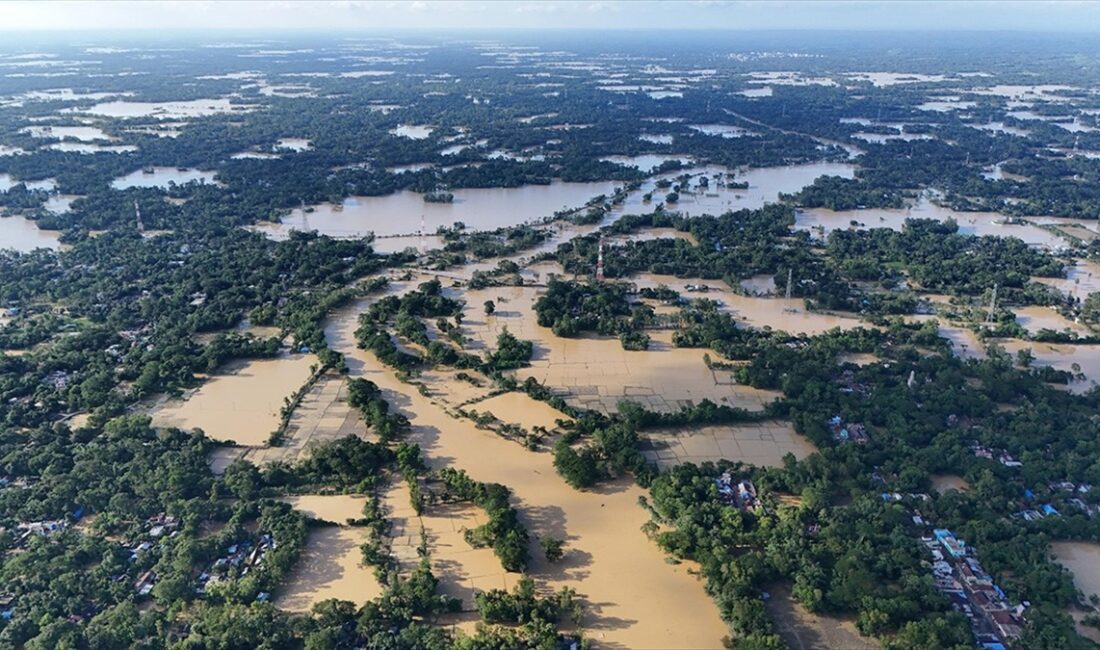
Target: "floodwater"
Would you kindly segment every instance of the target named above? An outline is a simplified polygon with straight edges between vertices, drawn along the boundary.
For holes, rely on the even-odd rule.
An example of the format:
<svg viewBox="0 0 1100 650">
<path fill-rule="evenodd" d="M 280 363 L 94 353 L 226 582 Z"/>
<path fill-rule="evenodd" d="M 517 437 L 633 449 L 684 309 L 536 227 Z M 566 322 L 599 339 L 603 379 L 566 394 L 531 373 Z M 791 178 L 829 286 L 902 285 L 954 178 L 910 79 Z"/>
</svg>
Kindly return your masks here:
<svg viewBox="0 0 1100 650">
<path fill-rule="evenodd" d="M 849 179 L 854 177 L 855 166 L 847 163 L 820 162 L 778 167 L 751 168 L 737 171 L 717 166 L 708 166 L 664 174 L 661 178 L 672 178 L 685 173 L 692 174 L 692 191 L 680 193 L 678 204 L 669 207 L 691 215 L 718 214 L 731 210 L 759 208 L 770 202 L 778 201 L 780 193 L 794 193 L 809 185 L 819 176 L 838 176 Z M 656 189 L 656 179 L 650 179 L 637 191 L 630 194 L 623 205 L 617 211 L 623 213 L 639 213 L 652 211 L 655 207 L 671 189 Z M 736 182 L 748 182 L 748 190 L 718 187 L 714 179 L 717 174 L 729 179 L 731 174 Z M 696 184 L 702 174 L 712 180 L 708 188 L 699 188 Z M 645 203 L 642 196 L 648 192 L 652 192 L 652 203 Z"/>
<path fill-rule="evenodd" d="M 752 132 L 737 126 L 718 124 L 694 124 L 687 127 L 706 135 L 719 136 L 725 138 L 734 138 L 743 137 L 747 135 L 752 135 Z"/>
<path fill-rule="evenodd" d="M 810 612 L 792 598 L 790 588 L 785 585 L 774 585 L 769 588 L 770 598 L 765 601 L 765 607 L 775 626 L 775 631 L 782 639 L 787 647 L 800 650 L 809 649 L 877 650 L 881 645 L 873 639 L 860 635 L 857 628 L 850 619 L 834 617 Z"/>
<path fill-rule="evenodd" d="M 970 484 L 963 478 L 955 475 L 934 475 L 932 478 L 932 485 L 933 489 L 942 494 L 951 491 L 969 491 L 971 488 Z"/>
<path fill-rule="evenodd" d="M 736 384 L 728 371 L 711 371 L 702 360 L 706 350 L 673 347 L 669 330 L 651 331 L 651 347 L 646 351 L 625 351 L 617 338 L 587 335 L 575 338 L 562 338 L 537 325 L 533 304 L 540 292 L 533 287 L 495 287 L 466 292 L 467 309 L 462 326 L 474 350 L 495 349 L 497 335 L 506 327 L 517 338 L 534 341 L 535 350 L 530 367 L 516 371 L 517 380 L 532 377 L 561 393 L 568 402 L 580 407 L 615 413 L 619 401 L 625 399 L 636 401 L 653 410 L 668 412 L 704 399 L 757 411 L 777 397 L 776 393 Z M 491 316 L 484 316 L 481 306 L 488 299 L 496 301 L 496 312 Z"/>
<path fill-rule="evenodd" d="M 421 542 L 421 530 L 426 540 L 433 573 L 440 581 L 440 593 L 462 600 L 463 611 L 471 611 L 474 607 L 475 592 L 493 589 L 513 589 L 518 580 L 519 575 L 506 572 L 491 548 L 473 548 L 465 540 L 463 531 L 483 525 L 487 519 L 484 511 L 469 503 L 442 504 L 428 505 L 419 516 L 412 509 L 408 484 L 401 480 L 388 489 L 383 499 L 383 505 L 390 523 L 391 550 L 402 572 L 406 574 L 414 570 L 421 560 L 418 550 Z"/>
<path fill-rule="evenodd" d="M 360 546 L 368 540 L 368 530 L 364 527 L 329 526 L 310 530 L 305 547 L 296 565 L 274 600 L 276 607 L 286 611 L 301 613 L 309 612 L 315 604 L 333 598 L 349 601 L 359 605 L 379 597 L 385 592 L 375 577 L 372 566 L 363 564 Z"/>
<path fill-rule="evenodd" d="M 1054 344 L 1013 339 L 998 339 L 993 342 L 1002 347 L 1014 357 L 1019 350 L 1030 349 L 1034 357 L 1033 366 L 1049 366 L 1059 370 L 1075 373 L 1080 372 L 1086 375 L 1084 379 L 1071 382 L 1067 388 L 1072 392 L 1080 394 L 1089 391 L 1100 379 L 1100 346 L 1079 344 Z"/>
<path fill-rule="evenodd" d="M 639 140 L 656 144 L 672 144 L 674 136 L 665 134 L 642 134 L 638 136 Z"/>
<path fill-rule="evenodd" d="M 434 127 L 429 125 L 407 125 L 403 124 L 389 131 L 392 135 L 414 139 L 425 139 L 429 137 L 434 129 Z"/>
<path fill-rule="evenodd" d="M 1001 133 L 1008 134 L 1020 137 L 1027 137 L 1030 133 L 1026 130 L 1018 127 L 1010 126 L 998 121 L 999 122 L 990 122 L 986 124 L 976 125 L 970 125 L 976 128 L 989 131 L 996 133 Z"/>
<path fill-rule="evenodd" d="M 683 298 L 699 297 L 716 301 L 727 311 L 733 313 L 735 319 L 750 327 L 762 329 L 766 328 L 813 335 L 824 333 L 834 328 L 848 329 L 874 326 L 862 322 L 853 315 L 839 315 L 808 311 L 802 298 L 761 297 L 734 293 L 720 280 L 681 279 L 674 276 L 643 273 L 628 278 L 639 288 L 666 286 L 679 292 Z M 704 293 L 689 292 L 686 286 L 690 284 L 707 286 L 709 290 Z"/>
<path fill-rule="evenodd" d="M 347 525 L 347 519 L 358 519 L 363 517 L 363 508 L 366 502 L 366 498 L 361 496 L 340 494 L 336 495 L 311 495 L 286 497 L 282 500 L 309 517 L 338 525 Z"/>
<path fill-rule="evenodd" d="M 284 399 L 298 390 L 309 379 L 311 365 L 317 363 L 316 356 L 304 354 L 286 354 L 273 359 L 257 359 L 232 364 L 227 373 L 213 376 L 182 400 L 170 400 L 154 408 L 151 414 L 154 425 L 161 427 L 200 428 L 209 438 L 249 446 L 266 445 L 270 435 L 278 427 L 280 410 Z"/>
<path fill-rule="evenodd" d="M 304 213 L 297 208 L 272 230 L 314 230 L 337 237 L 361 237 L 373 231 L 378 237 L 419 233 L 422 214 L 428 233 L 434 233 L 439 226 L 450 226 L 460 220 L 471 230 L 490 230 L 552 216 L 555 211 L 582 206 L 594 197 L 601 194 L 610 195 L 616 184 L 609 182 L 571 183 L 555 182 L 549 185 L 528 185 L 515 188 L 455 189 L 453 203 L 427 203 L 421 194 L 409 191 L 374 197 L 348 197 L 339 208 L 330 204 L 315 206 L 312 212 Z"/>
<path fill-rule="evenodd" d="M 772 295 L 776 293 L 776 288 L 775 277 L 770 274 L 763 274 L 740 280 L 740 286 L 751 295 Z"/>
<path fill-rule="evenodd" d="M 56 180 L 51 178 L 35 181 L 25 181 L 19 180 L 6 173 L 0 173 L 0 192 L 5 192 L 23 182 L 28 190 L 40 190 L 50 192 L 56 189 Z"/>
<path fill-rule="evenodd" d="M 935 139 L 931 134 L 917 133 L 906 133 L 886 134 L 859 132 L 852 134 L 852 137 L 868 142 L 878 144 L 885 144 L 892 141 L 909 141 Z"/>
<path fill-rule="evenodd" d="M 112 140 L 113 139 L 98 127 L 84 126 L 30 126 L 22 130 L 34 137 L 41 138 L 74 139 L 85 142 Z"/>
<path fill-rule="evenodd" d="M 182 170 L 170 167 L 154 167 L 152 173 L 146 173 L 144 169 L 139 169 L 124 176 L 114 179 L 111 184 L 113 188 L 121 190 L 134 187 L 147 188 L 153 187 L 168 188 L 171 182 L 181 185 L 194 181 L 202 183 L 214 183 L 215 172 L 207 172 L 194 169 L 186 169 Z"/>
<path fill-rule="evenodd" d="M 816 447 L 805 437 L 795 431 L 791 423 L 782 421 L 768 421 L 727 425 L 710 425 L 679 429 L 661 429 L 644 432 L 648 443 L 642 452 L 646 457 L 663 469 L 688 462 L 698 464 L 709 461 L 727 460 L 740 461 L 758 466 L 783 467 L 783 456 L 790 452 L 800 460 L 817 451 Z"/>
<path fill-rule="evenodd" d="M 762 87 L 746 89 L 738 91 L 735 94 L 750 98 L 761 98 L 773 96 L 773 88 L 770 86 L 762 86 Z"/>
<path fill-rule="evenodd" d="M 1075 585 L 1085 595 L 1086 599 L 1093 594 L 1100 595 L 1100 544 L 1089 542 L 1070 542 L 1060 541 L 1051 543 L 1052 552 L 1056 561 L 1066 567 L 1073 575 Z"/>
<path fill-rule="evenodd" d="M 44 208 L 48 211 L 55 214 L 62 214 L 70 211 L 72 203 L 76 200 L 84 197 L 81 195 L 55 194 L 50 196 L 44 204 Z"/>
<path fill-rule="evenodd" d="M 256 159 L 260 160 L 275 159 L 282 158 L 279 154 L 270 152 L 254 151 L 245 151 L 230 155 L 231 159 L 239 160 L 242 159 Z"/>
<path fill-rule="evenodd" d="M 1067 329 L 1083 337 L 1089 334 L 1089 330 L 1084 326 L 1074 322 L 1049 307 L 1036 306 L 1014 308 L 1017 323 L 1024 327 L 1031 334 L 1035 334 L 1044 329 L 1048 329 L 1056 331 L 1062 331 Z"/>
<path fill-rule="evenodd" d="M 168 119 L 180 119 L 207 116 L 222 113 L 245 112 L 253 110 L 253 106 L 238 104 L 231 104 L 229 99 L 221 98 L 217 99 L 202 99 L 183 101 L 155 102 L 116 101 L 100 103 L 86 109 L 67 109 L 72 111 L 117 118 L 148 117 L 152 116 Z"/>
<path fill-rule="evenodd" d="M 550 535 L 567 541 L 566 556 L 558 564 L 546 563 L 533 538 L 530 572 L 540 589 L 575 588 L 588 604 L 584 626 L 587 636 L 604 649 L 717 648 L 728 631 L 699 579 L 689 574 L 685 566 L 668 565 L 662 552 L 639 531 L 649 515 L 636 504 L 645 491 L 625 479 L 586 493 L 569 488 L 555 472 L 550 454 L 532 452 L 491 432 L 478 430 L 472 422 L 450 417 L 442 409 L 401 382 L 370 353 L 357 349 L 354 338 L 358 314 L 370 303 L 365 299 L 337 312 L 326 325 L 326 335 L 332 348 L 347 355 L 351 376 L 366 377 L 380 386 L 392 407 L 408 416 L 412 424 L 407 440 L 419 444 L 428 462 L 433 466 L 446 465 L 466 470 L 474 480 L 502 483 L 513 489 L 513 501 L 533 536 Z"/>
<path fill-rule="evenodd" d="M 507 392 L 476 403 L 467 405 L 466 410 L 475 410 L 479 413 L 491 413 L 503 422 L 508 423 L 518 424 L 529 430 L 536 426 L 540 426 L 550 429 L 555 428 L 557 419 L 570 420 L 568 416 L 555 409 L 546 403 L 532 398 L 525 393 L 517 392 Z"/>
<path fill-rule="evenodd" d="M 92 143 L 59 142 L 48 145 L 47 148 L 59 151 L 86 154 L 103 153 L 124 153 L 137 151 L 138 147 L 131 145 L 103 145 Z"/>
<path fill-rule="evenodd" d="M 599 159 L 602 161 L 611 162 L 630 167 L 635 167 L 642 171 L 650 171 L 664 163 L 670 161 L 678 161 L 684 164 L 690 164 L 692 160 L 691 156 L 683 155 L 649 154 L 642 154 L 633 156 L 621 155 L 606 156 Z"/>
<path fill-rule="evenodd" d="M 1083 301 L 1091 293 L 1100 291 L 1100 264 L 1087 260 L 1078 259 L 1074 261 L 1074 265 L 1066 267 L 1066 278 L 1053 278 L 1037 277 L 1032 280 L 1057 288 L 1068 295 Z"/>
<path fill-rule="evenodd" d="M 952 219 L 958 224 L 961 235 L 1017 237 L 1029 245 L 1055 250 L 1065 248 L 1069 242 L 1056 234 L 1031 224 L 1004 224 L 1005 216 L 995 212 L 959 212 L 933 203 L 924 195 L 913 207 L 902 209 L 870 209 L 834 211 L 823 208 L 801 209 L 796 211 L 795 229 L 811 230 L 823 238 L 834 230 L 884 228 L 900 231 L 907 219 L 932 219 L 943 222 Z"/>
<path fill-rule="evenodd" d="M 280 138 L 274 146 L 274 149 L 279 150 L 286 150 L 298 152 L 312 149 L 312 145 L 310 140 L 305 138 Z"/>
<path fill-rule="evenodd" d="M 40 248 L 58 250 L 62 247 L 59 241 L 60 232 L 56 231 L 40 230 L 35 222 L 20 215 L 15 215 L 6 217 L 0 217 L 0 249 L 11 249 L 22 252 L 28 252 Z"/>
</svg>

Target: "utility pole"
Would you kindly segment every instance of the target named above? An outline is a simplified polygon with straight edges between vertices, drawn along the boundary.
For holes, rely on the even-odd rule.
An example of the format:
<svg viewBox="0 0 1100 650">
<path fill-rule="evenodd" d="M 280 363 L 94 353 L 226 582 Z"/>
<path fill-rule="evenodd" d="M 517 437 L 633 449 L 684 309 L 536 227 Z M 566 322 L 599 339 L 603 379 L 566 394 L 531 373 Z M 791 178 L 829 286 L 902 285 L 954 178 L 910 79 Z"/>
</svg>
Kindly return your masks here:
<svg viewBox="0 0 1100 650">
<path fill-rule="evenodd" d="M 137 200 L 135 199 L 134 203 L 136 223 L 136 226 L 139 233 L 144 233 L 144 227 L 142 219 L 139 205 Z"/>
<path fill-rule="evenodd" d="M 996 304 L 997 300 L 998 286 L 995 282 L 992 292 L 990 305 L 989 312 L 987 318 L 987 323 L 993 323 L 995 319 Z"/>
</svg>

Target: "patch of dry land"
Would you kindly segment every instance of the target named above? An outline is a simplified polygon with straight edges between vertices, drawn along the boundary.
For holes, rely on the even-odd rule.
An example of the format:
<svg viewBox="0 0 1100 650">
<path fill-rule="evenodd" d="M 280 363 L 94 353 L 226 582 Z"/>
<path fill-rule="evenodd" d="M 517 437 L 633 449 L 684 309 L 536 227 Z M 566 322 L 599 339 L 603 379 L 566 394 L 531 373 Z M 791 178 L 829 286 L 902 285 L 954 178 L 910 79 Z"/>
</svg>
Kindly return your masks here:
<svg viewBox="0 0 1100 650">
<path fill-rule="evenodd" d="M 764 605 L 775 625 L 776 632 L 792 650 L 815 650 L 826 649 L 849 650 L 874 650 L 880 647 L 874 640 L 860 636 L 854 625 L 851 621 L 811 613 L 792 599 L 788 586 L 774 586 L 770 591 L 770 597 Z"/>
<path fill-rule="evenodd" d="M 340 525 L 315 528 L 310 531 L 304 552 L 274 601 L 277 607 L 291 612 L 307 612 L 317 603 L 330 598 L 335 598 L 361 604 L 383 595 L 383 589 L 376 579 L 372 568 L 362 563 L 360 547 L 368 538 L 367 528 L 346 526 L 347 519 L 361 517 L 366 498 L 344 495 L 288 497 L 285 501 L 304 514 Z"/>
<path fill-rule="evenodd" d="M 534 342 L 534 354 L 530 367 L 518 370 L 515 376 L 521 381 L 531 376 L 557 391 L 573 406 L 614 412 L 620 400 L 631 399 L 652 410 L 669 412 L 708 399 L 716 403 L 757 411 L 778 397 L 778 393 L 735 384 L 729 371 L 711 371 L 702 360 L 706 350 L 673 347 L 670 331 L 652 331 L 650 349 L 646 351 L 625 351 L 617 338 L 586 336 L 568 339 L 557 337 L 549 329 L 538 326 L 533 306 L 540 292 L 534 287 L 495 287 L 467 292 L 463 329 L 470 339 L 469 349 L 479 353 L 495 348 L 497 336 L 506 328 L 515 336 Z M 495 300 L 496 312 L 489 317 L 484 314 L 482 306 L 486 300 Z"/>
<path fill-rule="evenodd" d="M 646 444 L 643 448 L 643 454 L 662 469 L 689 462 L 698 464 L 703 462 L 723 459 L 748 463 L 760 466 L 782 467 L 785 454 L 792 453 L 798 459 L 804 458 L 816 451 L 816 447 L 805 437 L 797 433 L 789 422 L 775 421 L 654 430 L 645 433 Z"/>
<path fill-rule="evenodd" d="M 366 378 L 378 384 L 393 410 L 406 414 L 412 425 L 407 440 L 419 444 L 428 463 L 436 467 L 448 466 L 467 471 L 474 480 L 508 485 L 523 522 L 532 534 L 530 573 L 541 590 L 574 587 L 587 606 L 584 627 L 588 636 L 602 648 L 632 649 L 681 648 L 719 648 L 728 630 L 700 579 L 688 573 L 687 566 L 667 564 L 665 556 L 640 530 L 650 515 L 636 504 L 645 491 L 626 480 L 584 492 L 570 488 L 554 470 L 550 453 L 534 453 L 489 431 L 478 430 L 471 421 L 450 417 L 442 408 L 401 382 L 370 353 L 356 348 L 354 337 L 358 315 L 370 303 L 364 299 L 336 312 L 326 325 L 326 336 L 332 349 L 345 353 L 351 376 Z M 567 555 L 558 563 L 547 564 L 538 549 L 537 538 L 546 534 L 567 541 Z M 501 310 L 510 312 L 515 307 L 506 303 Z M 469 304 L 481 305 L 473 296 Z M 516 335 L 524 336 L 517 325 Z M 446 554 L 437 552 L 440 561 Z"/>
<path fill-rule="evenodd" d="M 273 359 L 257 359 L 231 364 L 227 373 L 212 377 L 181 400 L 171 400 L 155 408 L 151 413 L 154 426 L 188 429 L 202 429 L 209 438 L 221 441 L 231 441 L 242 445 L 259 446 L 266 444 L 270 435 L 278 426 L 283 400 L 299 389 L 309 377 L 311 364 L 319 363 L 314 355 L 298 354 L 285 354 Z"/>
</svg>

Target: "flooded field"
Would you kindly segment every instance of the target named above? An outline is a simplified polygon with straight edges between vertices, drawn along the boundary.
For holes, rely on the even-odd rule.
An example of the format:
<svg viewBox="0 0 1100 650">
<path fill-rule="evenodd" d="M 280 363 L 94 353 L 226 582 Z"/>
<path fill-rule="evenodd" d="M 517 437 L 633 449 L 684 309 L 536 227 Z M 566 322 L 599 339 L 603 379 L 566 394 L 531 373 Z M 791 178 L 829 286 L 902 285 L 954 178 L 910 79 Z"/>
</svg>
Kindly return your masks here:
<svg viewBox="0 0 1100 650">
<path fill-rule="evenodd" d="M 332 598 L 351 601 L 358 605 L 382 595 L 383 589 L 374 576 L 373 568 L 362 563 L 360 545 L 368 540 L 367 529 L 347 526 L 345 520 L 361 517 L 366 498 L 346 495 L 319 496 L 310 495 L 285 498 L 286 502 L 308 516 L 338 524 L 314 529 L 310 531 L 304 552 L 274 601 L 278 608 L 294 612 L 308 612 L 316 603 Z"/>
<path fill-rule="evenodd" d="M 681 429 L 652 430 L 644 433 L 646 442 L 643 446 L 643 454 L 662 469 L 689 462 L 697 464 L 708 461 L 717 461 L 723 459 L 748 463 L 759 466 L 782 467 L 784 455 L 790 453 L 800 460 L 817 451 L 816 447 L 805 437 L 797 433 L 789 422 L 767 421 L 767 422 L 704 426 Z"/>
<path fill-rule="evenodd" d="M 560 392 L 566 401 L 576 406 L 614 413 L 620 400 L 627 399 L 639 402 L 650 409 L 668 412 L 704 399 L 757 411 L 776 397 L 776 393 L 735 384 L 729 371 L 710 370 L 703 361 L 705 350 L 672 347 L 670 331 L 651 331 L 652 341 L 648 351 L 628 351 L 623 349 L 617 338 L 586 336 L 568 339 L 557 337 L 550 330 L 537 325 L 533 308 L 538 290 L 526 287 L 501 287 L 467 292 L 468 308 L 462 325 L 472 341 L 471 349 L 478 350 L 495 348 L 497 336 L 505 327 L 519 338 L 534 341 L 535 353 L 530 367 L 516 371 L 517 378 L 523 380 L 530 376 Z M 497 303 L 497 311 L 487 318 L 479 306 L 490 298 Z"/>
<path fill-rule="evenodd" d="M 1100 544 L 1088 542 L 1054 542 L 1051 546 L 1055 560 L 1067 568 L 1073 575 L 1075 585 L 1084 595 L 1086 599 L 1095 594 L 1100 596 Z"/>
<path fill-rule="evenodd" d="M 254 110 L 254 106 L 239 104 L 232 104 L 228 98 L 200 99 L 184 101 L 158 102 L 114 101 L 100 103 L 86 109 L 68 109 L 72 111 L 115 118 L 154 117 L 165 119 L 180 119 L 213 115 L 221 113 L 244 112 Z"/>
<path fill-rule="evenodd" d="M 75 139 L 83 142 L 108 141 L 112 139 L 109 135 L 98 127 L 84 126 L 50 126 L 44 125 L 26 127 L 23 131 L 28 133 L 32 136 L 38 138 Z"/>
<path fill-rule="evenodd" d="M 681 192 L 675 208 L 688 214 L 720 214 L 728 210 L 759 208 L 769 202 L 778 201 L 779 193 L 796 193 L 820 176 L 854 177 L 855 166 L 850 164 L 821 162 L 779 167 L 766 167 L 735 170 L 714 166 L 699 167 L 662 175 L 663 178 L 672 178 L 685 173 L 692 175 L 692 192 Z M 629 213 L 650 212 L 668 190 L 656 189 L 656 179 L 649 179 L 640 189 L 629 196 L 624 205 L 616 212 Z M 727 177 L 732 173 L 736 182 L 748 182 L 748 189 L 723 188 L 712 182 L 707 188 L 699 188 L 697 184 L 699 175 L 706 175 L 711 178 L 721 174 Z M 648 192 L 653 192 L 653 203 L 643 202 L 643 195 Z"/>
<path fill-rule="evenodd" d="M 429 137 L 435 128 L 428 125 L 410 125 L 402 124 L 395 128 L 390 130 L 390 133 L 396 136 L 412 139 L 425 139 Z"/>
<path fill-rule="evenodd" d="M 337 237 L 360 237 L 372 232 L 379 236 L 406 235 L 418 232 L 422 214 L 429 233 L 435 233 L 439 226 L 450 226 L 461 220 L 469 229 L 486 230 L 522 223 L 550 216 L 557 210 L 580 207 L 597 195 L 610 194 L 615 184 L 610 182 L 572 183 L 555 182 L 549 185 L 528 185 L 515 188 L 455 189 L 453 203 L 427 203 L 419 193 L 407 191 L 376 197 L 350 197 L 341 205 L 321 204 L 306 214 L 298 208 L 268 232 L 274 233 L 287 230 L 314 230 Z"/>
<path fill-rule="evenodd" d="M 360 414 L 347 403 L 347 390 L 346 379 L 334 371 L 329 371 L 309 389 L 290 418 L 283 443 L 276 447 L 259 447 L 248 449 L 244 455 L 247 460 L 261 466 L 272 461 L 295 462 L 304 459 L 312 445 L 321 444 L 351 435 L 365 436 L 367 428 Z"/>
<path fill-rule="evenodd" d="M 668 161 L 678 161 L 684 164 L 689 164 L 692 160 L 691 156 L 683 155 L 649 154 L 642 154 L 632 156 L 618 155 L 606 156 L 599 159 L 603 161 L 611 162 L 629 167 L 635 167 L 642 171 L 650 171 Z"/>
<path fill-rule="evenodd" d="M 213 183 L 215 172 L 207 172 L 194 169 L 180 169 L 168 167 L 155 167 L 150 170 L 140 169 L 112 181 L 111 186 L 115 189 L 121 190 L 134 187 L 147 188 L 155 187 L 166 188 L 173 184 L 182 185 L 194 181 L 202 183 Z"/>
<path fill-rule="evenodd" d="M 356 349 L 353 336 L 358 312 L 365 308 L 365 301 L 338 311 L 325 327 L 330 346 L 346 354 L 351 376 L 362 376 L 377 383 L 392 406 L 409 417 L 413 426 L 407 439 L 420 445 L 430 465 L 444 464 L 466 470 L 475 480 L 497 482 L 510 486 L 521 517 L 534 536 L 550 535 L 567 541 L 566 557 L 554 565 L 545 562 L 532 539 L 532 574 L 540 590 L 571 586 L 587 601 L 586 634 L 602 648 L 626 649 L 687 648 L 717 648 L 728 631 L 699 581 L 682 566 L 666 564 L 663 553 L 639 531 L 649 514 L 636 505 L 643 489 L 624 481 L 583 493 L 569 488 L 553 469 L 550 454 L 532 452 L 491 432 L 478 430 L 471 422 L 451 418 L 430 400 L 409 389 L 369 353 Z"/>
<path fill-rule="evenodd" d="M 1073 265 L 1066 267 L 1066 278 L 1034 278 L 1035 281 L 1057 288 L 1067 295 L 1083 300 L 1091 293 L 1100 291 L 1100 264 L 1087 260 L 1075 260 Z"/>
<path fill-rule="evenodd" d="M 849 650 L 877 650 L 880 646 L 875 640 L 861 636 L 852 621 L 811 613 L 793 600 L 789 587 L 777 585 L 769 589 L 770 598 L 765 601 L 765 607 L 775 626 L 776 632 L 792 650 L 815 650 L 827 648 Z"/>
<path fill-rule="evenodd" d="M 271 433 L 277 428 L 283 400 L 302 386 L 309 377 L 311 365 L 318 362 L 315 356 L 301 354 L 289 354 L 273 359 L 260 359 L 232 364 L 224 374 L 213 376 L 182 400 L 171 400 L 157 407 L 150 413 L 156 426 L 203 430 L 208 437 L 222 441 L 231 441 L 248 446 L 261 446 L 266 444 Z"/>
<path fill-rule="evenodd" d="M 942 494 L 951 491 L 969 491 L 971 488 L 970 484 L 960 476 L 952 475 L 934 475 L 932 478 L 932 485 L 933 489 Z"/>
<path fill-rule="evenodd" d="M 520 575 L 506 572 L 491 548 L 473 548 L 464 538 L 465 530 L 475 528 L 486 523 L 487 517 L 483 511 L 469 503 L 437 504 L 428 507 L 418 516 L 411 505 L 409 487 L 401 480 L 390 487 L 383 500 L 392 539 L 392 551 L 403 573 L 412 572 L 420 562 L 418 550 L 423 532 L 427 542 L 433 573 L 440 581 L 440 591 L 446 595 L 460 599 L 464 611 L 473 611 L 475 592 L 493 589 L 513 589 Z"/>
<path fill-rule="evenodd" d="M 1080 336 L 1086 336 L 1090 333 L 1088 328 L 1069 319 L 1049 307 L 1035 306 L 1015 307 L 1016 321 L 1031 334 L 1035 334 L 1044 329 L 1059 331 L 1068 330 Z"/>
<path fill-rule="evenodd" d="M 1055 344 L 1009 339 L 998 339 L 992 341 L 1004 348 L 1008 353 L 1015 355 L 1020 350 L 1029 348 L 1034 356 L 1033 365 L 1048 366 L 1075 374 L 1080 373 L 1085 377 L 1071 382 L 1068 387 L 1071 392 L 1080 394 L 1088 391 L 1100 381 L 1100 345 Z"/>
<path fill-rule="evenodd" d="M 0 217 L 0 249 L 11 249 L 23 252 L 28 252 L 38 248 L 45 248 L 58 251 L 61 247 L 59 239 L 61 233 L 57 231 L 40 230 L 34 221 L 20 215 Z"/>
<path fill-rule="evenodd" d="M 681 293 L 686 298 L 698 297 L 716 301 L 727 311 L 731 312 L 735 318 L 750 327 L 762 329 L 769 328 L 793 333 L 820 334 L 835 328 L 848 329 L 874 326 L 863 322 L 853 315 L 839 315 L 808 311 L 802 298 L 761 297 L 754 295 L 745 295 L 734 293 L 721 281 L 703 281 L 695 279 L 682 279 L 674 277 L 646 273 L 630 277 L 638 288 L 666 286 Z M 708 286 L 709 290 L 702 293 L 688 292 L 688 284 Z M 767 289 L 767 280 L 759 279 L 755 286 L 760 289 Z M 775 290 L 773 278 L 772 289 Z"/>
<path fill-rule="evenodd" d="M 909 218 L 933 219 L 939 221 L 954 220 L 958 225 L 960 234 L 1016 237 L 1033 246 L 1055 250 L 1067 247 L 1070 241 L 1049 231 L 1030 224 L 1015 224 L 1005 223 L 1006 216 L 992 212 L 957 212 L 949 208 L 938 206 L 923 196 L 914 206 L 904 209 L 871 209 L 840 211 L 817 208 L 796 211 L 795 229 L 808 230 L 822 238 L 835 230 L 885 228 L 900 231 Z"/>
<path fill-rule="evenodd" d="M 0 173 L 0 192 L 7 191 L 20 184 L 24 184 L 28 190 L 40 190 L 50 192 L 56 188 L 56 180 L 52 178 L 42 179 L 44 180 L 28 181 L 18 179 L 6 173 Z"/>
<path fill-rule="evenodd" d="M 554 428 L 558 419 L 569 420 L 569 417 L 544 402 L 533 399 L 524 393 L 516 392 L 508 392 L 466 406 L 466 410 L 475 410 L 480 413 L 491 413 L 503 422 L 518 424 L 530 430 L 535 426 L 541 426 L 550 429 Z"/>
</svg>

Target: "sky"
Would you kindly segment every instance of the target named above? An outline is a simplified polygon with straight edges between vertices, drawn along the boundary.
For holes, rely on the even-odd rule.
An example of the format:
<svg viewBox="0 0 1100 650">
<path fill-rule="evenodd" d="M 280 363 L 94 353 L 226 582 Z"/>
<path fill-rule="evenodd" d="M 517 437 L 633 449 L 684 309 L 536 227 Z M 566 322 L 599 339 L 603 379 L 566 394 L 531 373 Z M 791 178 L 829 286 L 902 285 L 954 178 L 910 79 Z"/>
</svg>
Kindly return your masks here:
<svg viewBox="0 0 1100 650">
<path fill-rule="evenodd" d="M 199 30 L 216 29 L 262 31 L 305 30 L 376 31 L 404 29 L 458 30 L 547 29 L 672 29 L 765 30 L 769 29 L 866 30 L 997 30 L 1100 32 L 1100 1 L 953 0 L 912 2 L 903 0 L 681 0 L 674 2 L 635 0 L 372 0 L 166 0 L 160 1 L 138 0 L 0 0 L 0 31 L 105 30 Z"/>
</svg>

